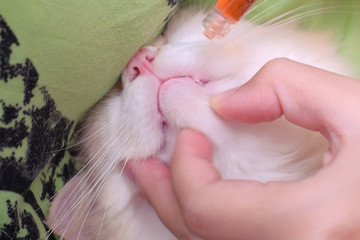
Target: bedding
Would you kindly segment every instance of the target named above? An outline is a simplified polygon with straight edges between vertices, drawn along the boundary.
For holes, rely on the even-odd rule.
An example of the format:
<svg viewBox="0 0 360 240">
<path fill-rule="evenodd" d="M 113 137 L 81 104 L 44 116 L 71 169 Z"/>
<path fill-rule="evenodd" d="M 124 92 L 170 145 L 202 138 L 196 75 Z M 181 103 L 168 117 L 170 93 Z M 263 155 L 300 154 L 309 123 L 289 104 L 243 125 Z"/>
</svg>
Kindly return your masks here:
<svg viewBox="0 0 360 240">
<path fill-rule="evenodd" d="M 137 49 L 155 37 L 165 25 L 167 20 L 180 4 L 181 0 L 91 1 L 48 1 L 20 0 L 20 1 L 0 1 L 0 239 L 56 239 L 56 236 L 47 234 L 47 228 L 44 223 L 52 197 L 79 169 L 71 159 L 75 154 L 69 150 L 75 138 L 77 124 L 85 112 L 105 95 L 108 90 L 116 83 L 124 66 Z M 353 6 L 352 11 L 338 11 L 335 16 L 330 14 L 315 15 L 306 19 L 303 26 L 311 29 L 328 28 L 335 32 L 336 38 L 344 43 L 340 51 L 358 67 L 360 74 L 360 17 L 358 0 L 343 1 L 340 5 Z M 264 4 L 258 0 L 258 8 L 246 17 L 264 21 L 287 12 L 292 9 L 315 1 L 289 0 L 277 5 L 276 11 L 269 11 L 269 15 L 259 19 L 256 14 L 265 9 L 270 9 L 279 0 L 270 0 Z M 183 0 L 183 6 L 204 4 L 211 7 L 216 1 L 211 0 Z M 339 2 L 334 0 L 315 0 L 322 6 L 339 6 Z"/>
</svg>

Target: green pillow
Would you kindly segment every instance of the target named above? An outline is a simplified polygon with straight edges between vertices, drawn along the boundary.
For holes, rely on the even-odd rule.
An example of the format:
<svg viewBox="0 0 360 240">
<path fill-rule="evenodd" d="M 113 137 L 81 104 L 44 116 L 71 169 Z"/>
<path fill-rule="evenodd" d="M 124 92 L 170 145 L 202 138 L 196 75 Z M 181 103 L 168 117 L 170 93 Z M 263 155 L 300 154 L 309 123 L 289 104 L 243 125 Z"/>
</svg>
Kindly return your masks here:
<svg viewBox="0 0 360 240">
<path fill-rule="evenodd" d="M 43 222 L 48 212 L 49 201 L 71 176 L 75 174 L 77 168 L 71 160 L 71 153 L 66 148 L 72 144 L 74 129 L 81 116 L 107 92 L 118 80 L 122 68 L 139 47 L 152 39 L 159 33 L 180 0 L 85 1 L 81 0 L 46 1 L 18 0 L 18 1 L 0 1 L 0 239 L 34 239 L 45 238 L 47 229 Z M 345 56 L 357 66 L 360 73 L 360 15 L 345 13 L 336 13 L 336 17 L 330 14 L 313 16 L 305 21 L 304 26 L 311 28 L 332 28 L 337 34 L 337 38 L 343 42 L 341 49 Z M 283 2 L 275 12 L 268 11 L 268 18 L 272 18 L 298 6 L 316 2 L 328 6 L 339 3 L 338 0 L 288 0 Z M 264 5 L 262 0 L 257 0 L 258 9 L 247 16 L 253 17 L 262 10 L 270 9 L 279 0 L 269 0 Z M 216 0 L 184 0 L 182 5 L 202 4 L 213 5 Z M 355 9 L 360 7 L 358 0 L 346 0 L 342 3 L 351 4 Z M 56 239 L 52 234 L 48 239 Z"/>
</svg>

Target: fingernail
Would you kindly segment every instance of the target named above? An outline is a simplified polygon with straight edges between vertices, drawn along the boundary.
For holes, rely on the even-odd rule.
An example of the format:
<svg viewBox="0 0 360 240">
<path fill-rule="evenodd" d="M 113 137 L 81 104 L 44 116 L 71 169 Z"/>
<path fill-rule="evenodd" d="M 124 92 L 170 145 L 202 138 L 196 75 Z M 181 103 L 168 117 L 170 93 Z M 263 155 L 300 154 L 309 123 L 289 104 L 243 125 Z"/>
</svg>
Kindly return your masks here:
<svg viewBox="0 0 360 240">
<path fill-rule="evenodd" d="M 220 102 L 229 97 L 233 95 L 237 92 L 239 88 L 237 87 L 223 92 L 213 96 L 210 99 L 210 104 L 212 108 L 217 109 L 219 108 Z"/>
</svg>

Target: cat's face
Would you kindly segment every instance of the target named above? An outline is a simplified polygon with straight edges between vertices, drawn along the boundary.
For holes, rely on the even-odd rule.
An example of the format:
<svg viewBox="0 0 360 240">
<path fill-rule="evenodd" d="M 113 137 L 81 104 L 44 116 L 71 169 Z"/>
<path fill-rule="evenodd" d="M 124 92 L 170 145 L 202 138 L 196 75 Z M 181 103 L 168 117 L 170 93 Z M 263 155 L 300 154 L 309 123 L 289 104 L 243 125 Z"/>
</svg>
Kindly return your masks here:
<svg viewBox="0 0 360 240">
<path fill-rule="evenodd" d="M 318 54 L 308 55 L 314 50 L 321 52 L 322 46 L 327 44 L 322 35 L 314 36 L 304 32 L 300 33 L 288 26 L 271 29 L 261 26 L 257 26 L 241 20 L 225 39 L 208 40 L 203 34 L 201 23 L 205 16 L 204 14 L 185 11 L 169 24 L 167 31 L 151 46 L 140 49 L 128 63 L 122 77 L 124 90 L 121 94 L 121 110 L 118 117 L 120 120 L 122 114 L 126 114 L 126 128 L 122 128 L 128 133 L 130 139 L 136 137 L 132 143 L 131 148 L 135 150 L 128 158 L 144 158 L 154 155 L 165 161 L 169 159 L 178 130 L 182 128 L 192 128 L 202 132 L 214 142 L 232 137 L 224 134 L 224 128 L 233 127 L 230 122 L 220 119 L 213 111 L 209 105 L 209 97 L 228 89 L 239 86 L 249 80 L 267 61 L 279 57 L 289 57 L 299 61 L 319 66 L 323 65 L 322 60 L 318 58 Z M 335 59 L 333 71 L 338 67 L 344 65 Z M 332 59 L 326 58 L 324 66 L 329 68 Z M 325 52 L 334 50 L 330 48 L 323 51 Z"/>
<path fill-rule="evenodd" d="M 298 179 L 313 173 L 321 166 L 323 153 L 327 150 L 327 142 L 320 134 L 302 129 L 291 124 L 282 118 L 273 122 L 251 125 L 224 120 L 213 111 L 208 102 L 211 96 L 232 88 L 240 86 L 246 82 L 268 61 L 280 57 L 284 57 L 339 73 L 349 75 L 349 67 L 338 54 L 336 46 L 326 34 L 303 31 L 289 24 L 279 25 L 257 25 L 241 20 L 224 39 L 209 40 L 203 34 L 201 22 L 206 15 L 192 11 L 184 11 L 171 21 L 163 35 L 150 46 L 140 49 L 128 63 L 122 75 L 122 90 L 115 89 L 90 112 L 83 128 L 81 157 L 86 166 L 81 173 L 70 182 L 55 200 L 52 206 L 50 222 L 55 222 L 52 228 L 64 233 L 70 225 L 76 240 L 79 232 L 78 225 L 98 236 L 98 225 L 126 235 L 131 226 L 135 226 L 133 230 L 134 236 L 139 236 L 139 229 L 156 225 L 148 224 L 154 220 L 146 220 L 147 212 L 142 212 L 138 200 L 148 206 L 137 193 L 138 190 L 128 178 L 122 174 L 124 163 L 131 159 L 145 159 L 154 155 L 165 163 L 169 163 L 177 135 L 181 128 L 192 128 L 205 134 L 213 144 L 212 160 L 222 176 L 227 179 L 248 179 L 266 182 L 271 181 Z M 66 219 L 59 221 L 58 213 Z M 114 236 L 113 232 L 104 230 L 104 234 L 109 233 Z M 71 209 L 65 215 L 63 209 Z M 104 239 L 109 239 L 106 234 Z M 60 226 L 55 224 L 61 222 Z"/>
<path fill-rule="evenodd" d="M 238 31 L 222 40 L 209 40 L 204 36 L 201 22 L 205 16 L 203 13 L 185 12 L 169 24 L 167 31 L 151 46 L 145 47 L 139 50 L 128 63 L 122 76 L 123 90 L 121 94 L 122 110 L 132 122 L 125 121 L 130 135 L 138 137 L 133 143 L 136 149 L 143 148 L 142 155 L 133 154 L 132 158 L 145 158 L 154 154 L 166 162 L 169 158 L 176 135 L 180 128 L 188 127 L 196 129 L 211 136 L 220 120 L 208 105 L 210 96 L 240 85 L 249 80 L 259 67 L 266 62 L 266 59 L 258 56 L 250 57 L 250 52 L 254 50 L 246 46 L 247 37 L 242 37 L 237 33 L 245 30 L 250 25 L 246 23 L 240 24 Z M 217 133 L 220 139 L 222 134 Z"/>
</svg>

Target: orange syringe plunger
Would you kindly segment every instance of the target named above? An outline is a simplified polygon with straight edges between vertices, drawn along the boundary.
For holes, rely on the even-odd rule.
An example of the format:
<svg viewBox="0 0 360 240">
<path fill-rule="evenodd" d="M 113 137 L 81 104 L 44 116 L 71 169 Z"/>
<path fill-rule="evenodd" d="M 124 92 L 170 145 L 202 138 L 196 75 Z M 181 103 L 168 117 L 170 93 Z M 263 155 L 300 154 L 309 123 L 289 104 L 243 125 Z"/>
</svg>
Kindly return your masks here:
<svg viewBox="0 0 360 240">
<path fill-rule="evenodd" d="M 229 32 L 231 28 L 245 13 L 252 5 L 256 0 L 218 0 L 215 6 L 205 18 L 202 23 L 205 28 L 204 35 L 210 39 L 215 38 L 213 37 L 219 38 L 223 38 Z"/>
</svg>

